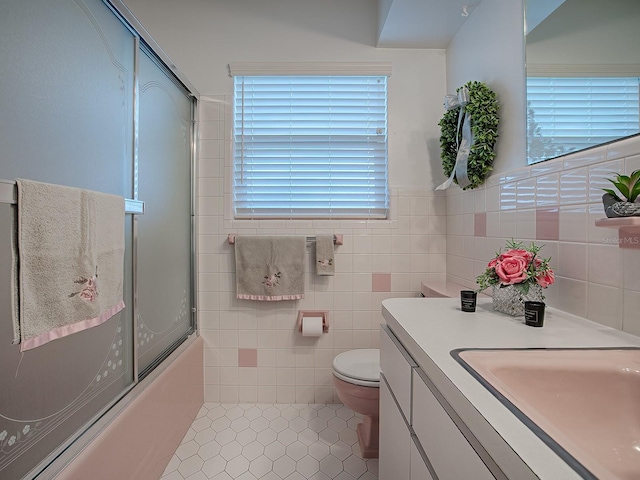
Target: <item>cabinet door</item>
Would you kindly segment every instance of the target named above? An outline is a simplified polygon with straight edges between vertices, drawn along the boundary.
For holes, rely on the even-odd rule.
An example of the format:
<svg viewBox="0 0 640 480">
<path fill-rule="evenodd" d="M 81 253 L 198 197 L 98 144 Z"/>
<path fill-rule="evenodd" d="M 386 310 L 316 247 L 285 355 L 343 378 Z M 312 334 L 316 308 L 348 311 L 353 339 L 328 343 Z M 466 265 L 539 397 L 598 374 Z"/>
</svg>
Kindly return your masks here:
<svg viewBox="0 0 640 480">
<path fill-rule="evenodd" d="M 380 344 L 381 354 L 380 363 L 382 372 L 385 376 L 403 414 L 409 423 L 411 422 L 411 373 L 416 364 L 393 334 L 386 326 L 381 327 L 381 340 Z"/>
<path fill-rule="evenodd" d="M 416 368 L 413 379 L 413 429 L 429 460 L 438 478 L 443 480 L 452 479 L 494 480 L 494 477 L 436 397 L 430 388 L 422 377 L 423 373 Z"/>
<path fill-rule="evenodd" d="M 431 474 L 423 457 L 416 443 L 418 441 L 416 436 L 412 435 L 412 439 L 410 447 L 410 476 L 411 480 L 434 480 L 434 478 Z"/>
<path fill-rule="evenodd" d="M 379 455 L 379 480 L 410 480 L 410 451 L 411 439 L 408 427 L 391 393 L 384 376 L 382 376 L 380 383 L 380 420 Z"/>
</svg>

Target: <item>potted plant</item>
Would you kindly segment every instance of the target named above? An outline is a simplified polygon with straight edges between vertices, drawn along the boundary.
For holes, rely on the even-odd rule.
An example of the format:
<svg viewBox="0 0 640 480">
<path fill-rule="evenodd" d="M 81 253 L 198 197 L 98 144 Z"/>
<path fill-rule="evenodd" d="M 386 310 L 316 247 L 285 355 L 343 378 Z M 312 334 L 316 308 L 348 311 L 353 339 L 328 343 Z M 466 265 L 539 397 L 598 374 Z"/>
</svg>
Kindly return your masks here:
<svg viewBox="0 0 640 480">
<path fill-rule="evenodd" d="M 513 316 L 524 315 L 524 301 L 544 301 L 542 290 L 555 282 L 554 271 L 549 266 L 550 258 L 543 258 L 538 255 L 543 247 L 535 245 L 533 241 L 529 247 L 523 247 L 522 242 L 507 241 L 505 251 L 496 253 L 494 258 L 489 262 L 486 269 L 476 280 L 479 286 L 478 292 L 493 286 L 493 309 Z"/>
<path fill-rule="evenodd" d="M 617 191 L 610 189 L 602 189 L 606 192 L 602 198 L 606 216 L 610 218 L 633 216 L 640 216 L 640 203 L 636 202 L 640 195 L 640 169 L 633 172 L 629 175 L 614 173 L 614 179 L 607 179 L 616 187 Z"/>
</svg>

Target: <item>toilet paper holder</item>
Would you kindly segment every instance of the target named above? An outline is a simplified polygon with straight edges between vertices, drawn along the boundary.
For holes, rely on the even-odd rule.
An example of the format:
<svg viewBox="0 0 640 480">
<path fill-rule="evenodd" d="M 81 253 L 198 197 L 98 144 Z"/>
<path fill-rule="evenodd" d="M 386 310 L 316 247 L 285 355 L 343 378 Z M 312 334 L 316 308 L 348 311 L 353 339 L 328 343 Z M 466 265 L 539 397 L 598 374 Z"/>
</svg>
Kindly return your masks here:
<svg viewBox="0 0 640 480">
<path fill-rule="evenodd" d="M 302 334 L 302 324 L 303 318 L 308 317 L 322 317 L 322 329 L 323 333 L 329 333 L 328 311 L 318 311 L 303 310 L 298 311 L 297 324 L 297 331 Z"/>
</svg>

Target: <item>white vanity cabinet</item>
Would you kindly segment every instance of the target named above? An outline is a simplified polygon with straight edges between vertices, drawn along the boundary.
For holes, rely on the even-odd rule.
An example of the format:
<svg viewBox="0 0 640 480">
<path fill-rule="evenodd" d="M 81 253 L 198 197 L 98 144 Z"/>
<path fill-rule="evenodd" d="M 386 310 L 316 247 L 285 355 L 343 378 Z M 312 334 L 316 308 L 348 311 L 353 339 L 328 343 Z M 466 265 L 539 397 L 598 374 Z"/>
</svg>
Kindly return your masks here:
<svg viewBox="0 0 640 480">
<path fill-rule="evenodd" d="M 409 428 L 392 395 L 384 376 L 380 382 L 380 413 L 379 462 L 379 479 L 411 480 L 410 469 L 411 458 L 410 456 L 411 436 Z"/>
<path fill-rule="evenodd" d="M 487 454 L 465 426 L 423 371 L 413 360 L 411 356 L 388 327 L 382 325 L 381 336 L 380 428 L 379 480 L 460 480 L 464 479 L 491 480 L 495 478 L 476 450 L 480 450 L 486 459 Z M 408 370 L 409 378 L 404 377 Z"/>
<path fill-rule="evenodd" d="M 413 383 L 413 428 L 439 479 L 460 479 L 493 480 L 494 477 L 456 423 L 460 424 L 464 430 L 464 425 L 446 401 L 441 396 L 423 371 L 419 368 L 414 370 Z M 471 436 L 470 432 L 465 432 L 476 445 L 476 448 L 481 448 L 476 439 Z"/>
<path fill-rule="evenodd" d="M 411 394 L 412 372 L 417 365 L 392 332 L 385 327 L 381 332 L 380 347 L 381 351 L 380 362 L 381 370 L 397 404 L 408 424 L 411 424 Z"/>
<path fill-rule="evenodd" d="M 427 466 L 427 464 L 424 455 L 421 451 L 420 445 L 416 435 L 411 435 L 410 456 L 410 476 L 411 480 L 436 480 Z"/>
</svg>

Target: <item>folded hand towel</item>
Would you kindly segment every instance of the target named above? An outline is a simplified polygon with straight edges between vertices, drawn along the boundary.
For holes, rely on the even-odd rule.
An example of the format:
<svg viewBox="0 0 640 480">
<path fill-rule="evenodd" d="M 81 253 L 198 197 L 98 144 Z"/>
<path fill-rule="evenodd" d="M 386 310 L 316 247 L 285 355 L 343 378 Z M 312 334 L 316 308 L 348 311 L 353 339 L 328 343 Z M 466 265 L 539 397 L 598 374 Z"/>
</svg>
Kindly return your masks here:
<svg viewBox="0 0 640 480">
<path fill-rule="evenodd" d="M 18 180 L 18 235 L 17 240 L 19 279 L 19 317 L 17 322 L 22 351 L 34 348 L 55 339 L 101 324 L 123 309 L 124 221 L 124 198 L 119 196 L 25 180 Z"/>
<path fill-rule="evenodd" d="M 333 235 L 321 235 L 316 237 L 316 274 L 322 276 L 332 276 L 335 272 L 334 247 L 334 240 Z"/>
<path fill-rule="evenodd" d="M 237 298 L 242 299 L 266 301 L 295 300 L 304 298 L 305 248 L 307 240 L 303 237 L 291 237 L 237 236 L 235 240 L 236 275 Z"/>
</svg>

